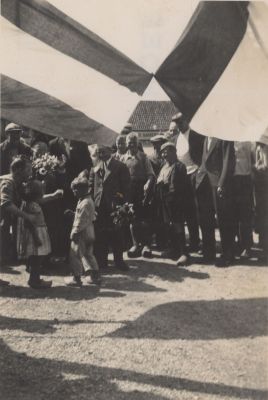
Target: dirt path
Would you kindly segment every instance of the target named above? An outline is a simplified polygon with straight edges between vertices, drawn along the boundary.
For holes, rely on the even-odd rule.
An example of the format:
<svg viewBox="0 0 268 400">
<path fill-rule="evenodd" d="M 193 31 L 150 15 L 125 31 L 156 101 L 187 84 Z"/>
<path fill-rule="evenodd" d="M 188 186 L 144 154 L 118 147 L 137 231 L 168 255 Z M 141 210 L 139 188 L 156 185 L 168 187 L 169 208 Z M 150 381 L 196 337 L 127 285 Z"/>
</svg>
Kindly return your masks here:
<svg viewBox="0 0 268 400">
<path fill-rule="evenodd" d="M 103 278 L 103 284 L 100 290 L 93 286 L 80 289 L 64 287 L 62 275 L 53 277 L 54 287 L 50 290 L 36 291 L 26 287 L 27 275 L 23 266 L 6 269 L 4 277 L 12 282 L 13 286 L 2 289 L 0 295 L 1 361 L 0 366 L 1 400 L 55 400 L 72 399 L 113 400 L 218 399 L 268 399 L 268 366 L 267 317 L 268 267 L 236 266 L 226 269 L 195 264 L 187 268 L 178 268 L 166 260 L 153 259 L 129 261 L 130 272 L 122 274 L 112 268 Z"/>
</svg>

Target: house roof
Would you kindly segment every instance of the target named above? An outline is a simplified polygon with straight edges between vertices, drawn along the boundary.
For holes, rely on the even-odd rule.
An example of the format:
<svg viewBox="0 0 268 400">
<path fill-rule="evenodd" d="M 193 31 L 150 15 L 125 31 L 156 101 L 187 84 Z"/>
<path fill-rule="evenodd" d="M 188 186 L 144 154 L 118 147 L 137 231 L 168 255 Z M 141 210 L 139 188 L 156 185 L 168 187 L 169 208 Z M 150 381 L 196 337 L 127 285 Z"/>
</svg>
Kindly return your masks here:
<svg viewBox="0 0 268 400">
<path fill-rule="evenodd" d="M 172 117 L 178 111 L 174 105 L 171 101 L 140 101 L 137 106 L 130 118 L 129 121 L 133 126 L 133 131 L 167 131 Z"/>
</svg>

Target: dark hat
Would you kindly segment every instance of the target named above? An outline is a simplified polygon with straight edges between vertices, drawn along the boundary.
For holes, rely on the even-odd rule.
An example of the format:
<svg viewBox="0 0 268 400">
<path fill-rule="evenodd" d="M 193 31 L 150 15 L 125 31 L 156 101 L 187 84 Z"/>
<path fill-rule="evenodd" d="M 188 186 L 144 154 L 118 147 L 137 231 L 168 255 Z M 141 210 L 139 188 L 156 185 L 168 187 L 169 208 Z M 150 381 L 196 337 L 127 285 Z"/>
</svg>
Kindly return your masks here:
<svg viewBox="0 0 268 400">
<path fill-rule="evenodd" d="M 156 135 L 150 138 L 150 141 L 153 143 L 161 142 L 165 142 L 167 141 L 166 137 L 162 134 L 157 134 L 159 135 Z"/>
<path fill-rule="evenodd" d="M 131 132 L 133 128 L 133 125 L 130 123 L 126 123 L 123 128 L 121 132 L 121 134 L 124 134 L 125 135 Z"/>
<path fill-rule="evenodd" d="M 22 127 L 17 124 L 13 123 L 9 123 L 5 128 L 5 132 L 17 131 L 21 131 L 23 130 Z"/>
<path fill-rule="evenodd" d="M 161 149 L 161 152 L 165 149 L 169 147 L 174 149 L 175 151 L 176 149 L 176 147 L 174 143 L 170 142 L 167 142 L 162 145 L 160 151 Z"/>
<path fill-rule="evenodd" d="M 97 144 L 96 147 L 98 150 L 103 150 L 112 151 L 112 148 L 109 146 L 102 144 Z"/>
</svg>

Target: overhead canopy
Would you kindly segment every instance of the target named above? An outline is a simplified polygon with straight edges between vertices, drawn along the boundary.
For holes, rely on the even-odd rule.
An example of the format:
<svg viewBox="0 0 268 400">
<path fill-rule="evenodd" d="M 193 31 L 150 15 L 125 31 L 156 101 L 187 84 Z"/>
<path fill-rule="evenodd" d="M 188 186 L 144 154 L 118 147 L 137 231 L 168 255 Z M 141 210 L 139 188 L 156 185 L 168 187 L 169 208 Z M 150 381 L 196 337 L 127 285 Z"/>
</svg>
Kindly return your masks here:
<svg viewBox="0 0 268 400">
<path fill-rule="evenodd" d="M 156 71 L 155 78 L 174 103 L 190 120 L 193 128 L 203 134 L 233 140 L 258 139 L 268 127 L 268 67 L 267 63 L 268 7 L 265 2 L 239 2 L 215 1 L 201 2 L 196 9 L 196 1 L 158 0 L 148 3 L 143 0 L 115 0 L 107 5 L 107 0 L 49 0 L 2 0 L 1 41 L 2 100 L 2 117 L 44 132 L 69 138 L 75 138 L 92 143 L 110 144 L 133 112 L 143 95 L 150 91 L 153 74 L 146 71 Z M 155 94 L 159 90 L 160 97 L 152 100 L 163 99 L 160 87 L 155 86 Z"/>
<path fill-rule="evenodd" d="M 200 3 L 176 46 L 157 71 L 156 78 L 175 104 L 191 121 L 191 126 L 197 131 L 206 135 L 232 140 L 257 140 L 264 132 L 268 125 L 268 114 L 267 110 L 268 98 L 268 7 L 267 3 L 261 2 L 208 1 Z"/>
<path fill-rule="evenodd" d="M 137 105 L 142 94 L 153 76 L 95 34 L 78 23 L 44 0 L 3 0 L 1 5 L 3 18 L 1 18 L 2 46 L 1 54 L 5 54 L 1 63 L 3 77 L 2 110 L 2 117 L 28 126 L 46 132 L 71 138 L 75 137 L 90 142 L 113 143 L 116 131 L 120 130 Z M 22 94 L 27 95 L 22 103 Z"/>
</svg>

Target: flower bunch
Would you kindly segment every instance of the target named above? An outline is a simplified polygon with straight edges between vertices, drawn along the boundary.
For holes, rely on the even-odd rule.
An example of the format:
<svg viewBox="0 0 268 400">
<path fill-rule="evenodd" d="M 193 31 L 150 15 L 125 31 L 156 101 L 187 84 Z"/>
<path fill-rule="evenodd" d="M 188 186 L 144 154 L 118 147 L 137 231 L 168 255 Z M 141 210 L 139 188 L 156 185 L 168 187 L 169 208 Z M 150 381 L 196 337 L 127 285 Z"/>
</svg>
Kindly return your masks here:
<svg viewBox="0 0 268 400">
<path fill-rule="evenodd" d="M 47 153 L 33 160 L 32 165 L 34 176 L 39 179 L 39 178 L 43 179 L 44 178 L 48 175 L 53 175 L 58 171 L 59 171 L 61 165 L 59 159 L 55 156 L 50 155 Z"/>
<path fill-rule="evenodd" d="M 111 215 L 113 218 L 113 222 L 115 226 L 120 227 L 126 226 L 130 224 L 133 220 L 135 216 L 134 210 L 133 208 L 133 204 L 127 203 L 122 204 L 124 205 L 117 205 L 115 210 Z"/>
</svg>

